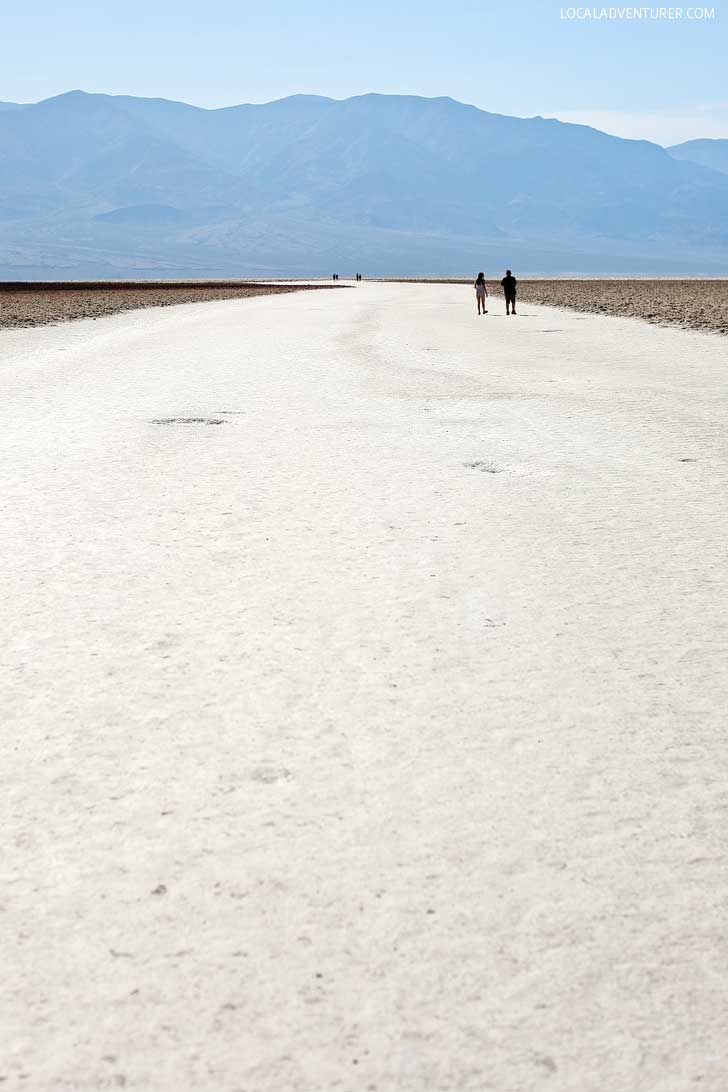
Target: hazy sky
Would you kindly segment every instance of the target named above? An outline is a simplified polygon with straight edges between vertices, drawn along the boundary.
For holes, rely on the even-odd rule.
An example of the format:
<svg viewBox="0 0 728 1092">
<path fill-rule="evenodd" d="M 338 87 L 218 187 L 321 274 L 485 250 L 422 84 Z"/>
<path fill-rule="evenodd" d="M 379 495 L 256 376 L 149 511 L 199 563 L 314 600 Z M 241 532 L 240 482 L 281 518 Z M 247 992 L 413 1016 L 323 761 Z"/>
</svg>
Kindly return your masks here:
<svg viewBox="0 0 728 1092">
<path fill-rule="evenodd" d="M 685 5 L 682 19 L 567 19 L 569 5 L 549 2 L 406 0 L 280 0 L 274 3 L 243 0 L 127 0 L 112 11 L 100 0 L 37 0 L 32 4 L 4 4 L 0 37 L 0 100 L 33 101 L 72 89 L 172 98 L 207 107 L 265 101 L 298 92 L 317 93 L 339 98 L 370 91 L 450 96 L 488 110 L 525 116 L 539 114 L 590 123 L 614 133 L 669 143 L 700 136 L 728 136 L 728 10 L 715 5 L 713 20 L 688 19 Z M 588 8 L 598 14 L 601 3 Z"/>
</svg>

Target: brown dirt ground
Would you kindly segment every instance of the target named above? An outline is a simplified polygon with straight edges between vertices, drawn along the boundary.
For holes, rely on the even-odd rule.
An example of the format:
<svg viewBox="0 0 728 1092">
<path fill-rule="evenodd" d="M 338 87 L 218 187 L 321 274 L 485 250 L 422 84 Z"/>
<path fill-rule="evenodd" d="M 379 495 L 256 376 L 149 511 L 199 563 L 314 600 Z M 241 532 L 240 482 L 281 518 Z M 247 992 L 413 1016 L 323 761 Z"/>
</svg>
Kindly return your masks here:
<svg viewBox="0 0 728 1092">
<path fill-rule="evenodd" d="M 133 309 L 218 300 L 332 287 L 328 285 L 261 284 L 229 281 L 192 283 L 188 282 L 110 282 L 0 282 L 0 328 L 33 326 L 57 323 L 82 318 L 95 318 Z"/>
<path fill-rule="evenodd" d="M 619 280 L 519 280 L 519 296 L 522 300 L 583 311 L 641 318 L 650 322 L 728 334 L 728 280 L 646 280 L 636 279 L 631 281 Z"/>
<path fill-rule="evenodd" d="M 518 278 L 518 300 L 580 311 L 640 318 L 660 325 L 673 325 L 704 331 L 728 334 L 728 279 L 564 279 Z M 486 278 L 489 294 L 502 298 L 501 274 Z M 440 283 L 473 283 L 470 279 L 443 278 Z"/>
</svg>

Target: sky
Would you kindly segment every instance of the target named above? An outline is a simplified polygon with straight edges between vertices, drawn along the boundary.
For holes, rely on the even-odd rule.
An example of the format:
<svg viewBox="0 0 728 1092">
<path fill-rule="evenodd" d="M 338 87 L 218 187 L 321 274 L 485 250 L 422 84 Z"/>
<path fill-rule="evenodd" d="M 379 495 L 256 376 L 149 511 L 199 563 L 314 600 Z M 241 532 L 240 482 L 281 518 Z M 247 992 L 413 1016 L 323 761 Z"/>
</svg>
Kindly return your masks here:
<svg viewBox="0 0 728 1092">
<path fill-rule="evenodd" d="M 209 108 L 246 102 L 263 102 L 297 93 L 314 93 L 339 98 L 369 92 L 449 96 L 490 111 L 521 116 L 541 115 L 594 125 L 617 135 L 669 144 L 699 137 L 728 137 L 728 6 L 705 4 L 713 18 L 689 18 L 694 8 L 669 9 L 649 6 L 643 19 L 628 18 L 629 8 L 598 5 L 575 6 L 536 0 L 454 0 L 280 0 L 267 4 L 257 0 L 127 0 L 111 9 L 98 0 L 34 0 L 33 4 L 4 5 L 0 38 L 0 100 L 31 102 L 70 90 L 166 97 Z"/>
</svg>

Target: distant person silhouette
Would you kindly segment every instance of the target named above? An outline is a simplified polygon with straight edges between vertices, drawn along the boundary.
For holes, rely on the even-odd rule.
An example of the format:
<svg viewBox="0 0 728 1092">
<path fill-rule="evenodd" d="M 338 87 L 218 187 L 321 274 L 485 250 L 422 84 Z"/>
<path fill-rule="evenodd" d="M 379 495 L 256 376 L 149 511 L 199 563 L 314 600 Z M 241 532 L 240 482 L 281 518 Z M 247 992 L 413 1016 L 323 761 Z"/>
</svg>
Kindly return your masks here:
<svg viewBox="0 0 728 1092">
<path fill-rule="evenodd" d="M 475 281 L 474 286 L 476 294 L 477 309 L 478 315 L 488 313 L 485 305 L 488 294 L 483 272 L 479 272 Z"/>
<path fill-rule="evenodd" d="M 511 314 L 516 315 L 516 299 L 517 281 L 509 268 L 506 272 L 506 276 L 502 279 L 501 283 L 504 293 L 506 305 L 506 315 Z"/>
</svg>

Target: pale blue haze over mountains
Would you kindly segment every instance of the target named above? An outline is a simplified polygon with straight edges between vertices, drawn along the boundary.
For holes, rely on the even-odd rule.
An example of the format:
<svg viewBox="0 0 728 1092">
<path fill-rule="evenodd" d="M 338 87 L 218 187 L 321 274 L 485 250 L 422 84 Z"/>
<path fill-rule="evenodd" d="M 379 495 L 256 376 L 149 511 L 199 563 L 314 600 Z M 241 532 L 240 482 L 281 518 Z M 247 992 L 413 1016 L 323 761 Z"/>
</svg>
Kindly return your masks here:
<svg viewBox="0 0 728 1092">
<path fill-rule="evenodd" d="M 667 148 L 671 155 L 675 158 L 694 162 L 728 174 L 728 139 L 695 139 Z"/>
<path fill-rule="evenodd" d="M 252 0 L 125 0 L 123 4 L 104 5 L 95 0 L 36 0 L 31 4 L 4 4 L 0 36 L 0 99 L 33 103 L 78 86 L 88 91 L 175 99 L 208 108 L 243 102 L 269 102 L 297 93 L 328 95 L 339 100 L 375 90 L 390 94 L 446 95 L 493 112 L 522 117 L 538 114 L 591 125 L 617 135 L 670 145 L 690 139 L 728 136 L 725 59 L 728 54 L 728 10 L 719 2 L 710 19 L 688 19 L 688 5 L 662 9 L 673 18 L 567 19 L 561 0 L 522 0 L 511 6 L 500 0 L 459 0 L 455 5 L 436 0 L 375 0 L 333 4 L 332 0 L 278 0 L 274 5 Z M 624 5 L 609 5 L 617 15 L 634 10 Z"/>
<path fill-rule="evenodd" d="M 529 273 L 728 273 L 728 140 L 696 141 L 667 150 L 648 141 L 624 140 L 588 127 L 541 118 L 518 118 L 485 112 L 449 99 L 369 94 L 340 101 L 316 96 L 295 96 L 265 104 L 206 110 L 167 100 L 87 94 L 75 91 L 30 105 L 0 104 L 0 274 L 3 278 L 50 277 L 299 275 L 341 273 L 461 275 L 476 267 L 497 270 L 507 264 Z"/>
</svg>

